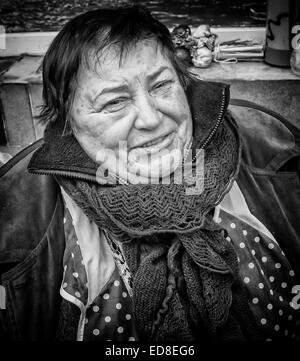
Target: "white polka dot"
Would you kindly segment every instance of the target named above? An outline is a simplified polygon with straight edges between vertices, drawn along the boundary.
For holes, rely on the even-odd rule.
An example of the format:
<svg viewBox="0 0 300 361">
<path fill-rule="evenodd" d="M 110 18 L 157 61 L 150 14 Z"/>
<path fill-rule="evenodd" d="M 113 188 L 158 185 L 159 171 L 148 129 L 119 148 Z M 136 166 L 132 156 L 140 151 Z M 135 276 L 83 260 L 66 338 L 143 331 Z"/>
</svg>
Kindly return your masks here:
<svg viewBox="0 0 300 361">
<path fill-rule="evenodd" d="M 124 298 L 128 297 L 127 296 L 127 292 L 123 291 L 125 292 L 122 292 L 123 299 Z"/>
<path fill-rule="evenodd" d="M 120 285 L 120 282 L 117 280 L 114 281 L 114 286 L 116 286 L 116 287 Z"/>
<path fill-rule="evenodd" d="M 264 284 L 263 283 L 259 283 L 258 286 L 261 290 L 262 289 L 264 288 Z"/>
<path fill-rule="evenodd" d="M 94 307 L 93 305 L 93 310 L 94 312 L 98 312 L 99 310 L 99 308 L 96 304 Z"/>
<path fill-rule="evenodd" d="M 280 309 L 278 312 L 281 317 L 283 314 L 283 310 Z"/>
<path fill-rule="evenodd" d="M 288 319 L 290 322 L 293 318 L 293 316 L 291 315 L 290 316 L 289 314 Z"/>
<path fill-rule="evenodd" d="M 281 287 L 284 288 L 288 287 L 287 286 L 287 284 L 288 283 L 285 282 L 281 283 Z"/>
<path fill-rule="evenodd" d="M 120 327 L 117 328 L 117 332 L 119 333 L 123 333 L 124 332 L 124 328 L 120 326 Z"/>
<path fill-rule="evenodd" d="M 272 276 L 269 277 L 270 282 L 274 282 L 275 278 Z"/>
<path fill-rule="evenodd" d="M 268 321 L 264 318 L 262 318 L 261 321 L 260 321 L 262 325 L 265 325 L 267 322 Z"/>
<path fill-rule="evenodd" d="M 254 267 L 254 262 L 253 264 L 252 262 L 248 264 L 248 267 L 251 269 L 255 268 Z"/>
<path fill-rule="evenodd" d="M 131 319 L 131 315 L 130 314 L 126 314 L 125 316 L 126 320 L 130 320 Z"/>
<path fill-rule="evenodd" d="M 231 242 L 231 238 L 228 236 L 227 235 L 226 240 L 229 242 Z"/>
<path fill-rule="evenodd" d="M 292 278 L 295 274 L 293 270 L 290 270 L 289 273 L 289 274 Z"/>
<path fill-rule="evenodd" d="M 254 240 L 257 244 L 260 240 L 260 238 L 259 237 L 255 237 Z"/>
<path fill-rule="evenodd" d="M 271 310 L 273 309 L 273 305 L 272 304 L 268 304 L 267 307 L 270 311 Z"/>
<path fill-rule="evenodd" d="M 64 225 L 66 222 L 66 218 L 64 216 L 63 221 Z"/>
<path fill-rule="evenodd" d="M 250 278 L 249 277 L 245 277 L 244 280 L 244 281 L 247 285 L 250 281 Z"/>
<path fill-rule="evenodd" d="M 129 337 L 129 339 L 127 340 L 131 341 L 135 341 L 135 337 Z"/>
<path fill-rule="evenodd" d="M 122 307 L 121 303 L 117 303 L 116 305 L 116 309 L 120 310 Z"/>
<path fill-rule="evenodd" d="M 105 300 L 108 300 L 109 298 L 109 294 L 105 293 L 103 296 L 104 301 Z"/>
<path fill-rule="evenodd" d="M 273 243 L 269 243 L 268 246 L 269 249 L 273 249 L 274 248 L 274 244 Z"/>
<path fill-rule="evenodd" d="M 79 278 L 77 277 L 79 276 L 77 272 L 74 272 L 73 275 L 75 278 Z"/>
<path fill-rule="evenodd" d="M 111 321 L 111 317 L 110 316 L 106 316 L 104 320 L 105 320 L 106 323 L 109 323 Z"/>
<path fill-rule="evenodd" d="M 274 327 L 275 332 L 276 331 L 279 331 L 280 327 L 277 323 Z"/>
<path fill-rule="evenodd" d="M 93 332 L 94 335 L 97 336 L 101 333 L 100 332 L 99 329 L 94 329 Z"/>
<path fill-rule="evenodd" d="M 75 293 L 75 296 L 79 298 L 80 296 L 81 298 L 81 295 L 77 290 Z"/>
<path fill-rule="evenodd" d="M 273 295 L 274 295 L 274 293 L 272 289 L 270 289 L 270 294 Z"/>
<path fill-rule="evenodd" d="M 254 256 L 256 254 L 255 250 L 251 250 L 252 255 Z"/>
<path fill-rule="evenodd" d="M 281 264 L 280 263 L 276 263 L 275 266 L 275 268 L 279 269 L 280 267 L 281 269 Z"/>
<path fill-rule="evenodd" d="M 282 296 L 279 296 L 279 299 L 282 303 L 283 301 L 283 300 Z"/>
<path fill-rule="evenodd" d="M 247 235 L 247 231 L 245 230 L 243 230 L 243 235 L 247 236 L 245 235 Z"/>
<path fill-rule="evenodd" d="M 65 288 L 69 285 L 65 282 L 65 284 L 64 282 L 62 287 Z"/>
<path fill-rule="evenodd" d="M 244 247 L 245 249 L 245 243 L 241 242 L 239 245 L 239 247 L 243 249 Z"/>
<path fill-rule="evenodd" d="M 235 229 L 236 228 L 236 224 L 235 223 L 231 223 L 230 226 L 231 228 Z"/>
<path fill-rule="evenodd" d="M 255 297 L 255 298 L 252 299 L 252 303 L 255 304 L 257 304 L 259 301 L 259 299 Z"/>
<path fill-rule="evenodd" d="M 267 262 L 267 257 L 263 256 L 262 258 L 262 262 L 265 262 L 263 263 Z"/>
</svg>

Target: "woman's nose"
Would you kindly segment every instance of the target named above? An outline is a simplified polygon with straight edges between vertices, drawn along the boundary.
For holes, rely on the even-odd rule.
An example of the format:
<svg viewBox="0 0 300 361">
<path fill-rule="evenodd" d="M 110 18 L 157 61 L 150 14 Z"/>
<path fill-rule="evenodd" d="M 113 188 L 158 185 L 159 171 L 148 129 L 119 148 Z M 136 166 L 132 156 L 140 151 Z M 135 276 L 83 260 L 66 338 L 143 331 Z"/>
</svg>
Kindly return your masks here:
<svg viewBox="0 0 300 361">
<path fill-rule="evenodd" d="M 135 122 L 135 127 L 138 129 L 154 129 L 160 124 L 161 120 L 159 111 L 157 108 L 156 102 L 152 98 L 150 94 L 146 95 L 142 95 L 138 100 L 138 104 L 137 105 L 138 111 Z"/>
</svg>

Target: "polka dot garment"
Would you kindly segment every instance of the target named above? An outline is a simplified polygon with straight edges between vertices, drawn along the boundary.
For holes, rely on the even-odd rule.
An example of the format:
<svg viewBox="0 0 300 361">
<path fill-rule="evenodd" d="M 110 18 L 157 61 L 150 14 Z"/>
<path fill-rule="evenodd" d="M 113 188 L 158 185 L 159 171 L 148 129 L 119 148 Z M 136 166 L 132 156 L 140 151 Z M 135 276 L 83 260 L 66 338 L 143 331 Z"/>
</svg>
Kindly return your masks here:
<svg viewBox="0 0 300 361">
<path fill-rule="evenodd" d="M 98 341 L 135 341 L 137 338 L 135 330 L 132 309 L 132 300 L 128 293 L 127 289 L 117 267 L 109 280 L 100 293 L 90 305 L 87 305 L 88 297 L 88 287 L 87 276 L 80 247 L 69 210 L 65 206 L 64 225 L 66 241 L 66 247 L 64 257 L 64 274 L 60 292 L 63 298 L 79 307 L 81 314 L 84 318 L 83 341 L 89 340 Z"/>
<path fill-rule="evenodd" d="M 134 328 L 134 323 L 132 305 L 131 299 L 123 282 L 116 268 L 115 272 L 103 291 L 99 295 L 89 307 L 86 312 L 84 336 L 84 340 L 91 340 L 107 341 L 111 340 L 116 341 L 135 341 L 137 338 Z"/>
<path fill-rule="evenodd" d="M 80 248 L 78 242 L 77 236 L 73 225 L 71 215 L 67 208 L 65 208 L 64 221 L 64 225 L 66 244 L 66 251 L 65 249 L 63 264 L 64 262 L 64 273 L 63 280 L 61 288 L 61 294 L 65 292 L 73 298 L 73 303 L 83 306 L 87 303 L 88 297 L 87 277 Z"/>
<path fill-rule="evenodd" d="M 258 323 L 264 331 L 265 340 L 287 339 L 300 340 L 300 312 L 298 305 L 295 301 L 295 294 L 293 291 L 299 282 L 287 259 L 278 244 L 262 233 L 240 220 L 225 211 L 221 210 L 219 216 L 216 222 L 228 231 L 227 240 L 232 243 L 237 253 L 240 267 L 240 275 L 246 287 L 249 301 L 250 307 Z"/>
</svg>

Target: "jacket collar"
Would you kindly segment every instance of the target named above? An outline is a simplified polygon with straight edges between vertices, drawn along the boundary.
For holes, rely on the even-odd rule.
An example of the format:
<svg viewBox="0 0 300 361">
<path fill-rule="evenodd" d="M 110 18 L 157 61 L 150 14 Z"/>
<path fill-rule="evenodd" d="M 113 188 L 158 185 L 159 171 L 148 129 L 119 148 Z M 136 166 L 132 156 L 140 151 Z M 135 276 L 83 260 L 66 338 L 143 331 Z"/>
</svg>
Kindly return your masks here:
<svg viewBox="0 0 300 361">
<path fill-rule="evenodd" d="M 88 156 L 83 150 L 73 135 L 62 136 L 63 130 L 62 126 L 58 124 L 50 124 L 45 128 L 44 143 L 34 154 L 28 166 L 29 172 L 42 174 L 63 175 L 77 177 L 94 181 L 98 165 L 92 160 Z M 193 148 L 203 148 L 208 144 L 221 122 L 228 105 L 230 96 L 229 85 L 198 80 L 193 80 L 187 90 L 187 96 L 191 111 L 194 125 L 193 144 Z"/>
</svg>

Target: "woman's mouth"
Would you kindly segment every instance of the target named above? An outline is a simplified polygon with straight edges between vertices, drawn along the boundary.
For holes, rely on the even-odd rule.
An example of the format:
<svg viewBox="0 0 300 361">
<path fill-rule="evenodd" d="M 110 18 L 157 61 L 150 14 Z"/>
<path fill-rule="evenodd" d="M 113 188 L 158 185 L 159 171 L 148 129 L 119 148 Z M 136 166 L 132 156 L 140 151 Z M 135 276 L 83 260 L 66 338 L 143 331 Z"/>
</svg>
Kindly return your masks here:
<svg viewBox="0 0 300 361">
<path fill-rule="evenodd" d="M 160 137 L 153 140 L 147 142 L 135 148 L 135 149 L 140 148 L 144 149 L 147 152 L 154 152 L 159 151 L 168 147 L 172 142 L 174 140 L 175 132 L 172 132 Z"/>
</svg>

